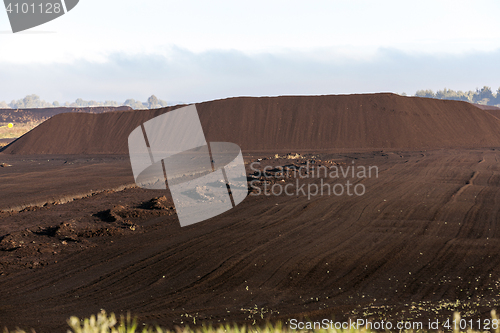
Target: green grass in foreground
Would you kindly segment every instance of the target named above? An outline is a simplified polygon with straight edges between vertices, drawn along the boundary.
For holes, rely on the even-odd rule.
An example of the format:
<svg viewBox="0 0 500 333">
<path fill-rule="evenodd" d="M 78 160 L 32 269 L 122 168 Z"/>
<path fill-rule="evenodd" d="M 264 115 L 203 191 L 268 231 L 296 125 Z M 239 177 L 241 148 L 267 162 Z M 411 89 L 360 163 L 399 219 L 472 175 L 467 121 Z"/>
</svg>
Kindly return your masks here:
<svg viewBox="0 0 500 333">
<path fill-rule="evenodd" d="M 221 325 L 217 328 L 211 326 L 191 329 L 187 326 L 173 330 L 168 330 L 158 327 L 138 326 L 137 320 L 129 315 L 127 317 L 121 316 L 120 321 L 117 320 L 116 316 L 112 313 L 108 315 L 104 310 L 96 316 L 92 315 L 91 317 L 81 320 L 73 315 L 67 322 L 71 329 L 66 332 L 71 333 L 295 333 L 300 332 L 323 333 L 369 333 L 373 331 L 365 329 L 355 329 L 337 330 L 333 328 L 329 329 L 294 330 L 284 325 L 280 322 L 263 326 L 240 326 L 227 324 Z M 468 329 L 464 331 L 456 329 L 446 331 L 457 333 L 462 332 L 473 333 L 482 332 Z M 3 333 L 28 333 L 18 328 L 14 331 L 9 331 L 6 327 Z M 425 329 L 420 331 L 406 330 L 395 330 L 400 333 L 405 332 L 431 332 Z M 500 333 L 500 324 L 495 328 L 485 332 L 489 332 Z M 499 321 L 495 310 L 491 310 L 491 315 L 492 319 Z M 460 314 L 456 311 L 453 318 L 460 322 Z M 28 332 L 36 333 L 32 330 Z M 439 332 L 443 332 L 442 328 Z"/>
</svg>

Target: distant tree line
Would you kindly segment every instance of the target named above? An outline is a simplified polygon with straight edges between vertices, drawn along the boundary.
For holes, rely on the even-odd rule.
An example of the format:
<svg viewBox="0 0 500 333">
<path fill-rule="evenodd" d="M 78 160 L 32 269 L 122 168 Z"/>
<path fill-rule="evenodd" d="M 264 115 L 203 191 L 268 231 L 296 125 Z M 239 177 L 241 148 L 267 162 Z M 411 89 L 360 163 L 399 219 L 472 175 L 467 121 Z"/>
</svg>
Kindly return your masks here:
<svg viewBox="0 0 500 333">
<path fill-rule="evenodd" d="M 76 99 L 76 101 L 71 103 L 67 102 L 60 104 L 57 100 L 52 103 L 41 100 L 38 95 L 32 94 L 18 100 L 13 100 L 8 104 L 4 101 L 0 101 L 0 108 L 24 109 L 33 108 L 67 107 L 86 107 L 109 106 L 129 106 L 134 109 L 149 109 L 163 107 L 167 107 L 167 102 L 158 98 L 154 95 L 150 96 L 146 102 L 142 102 L 132 99 L 128 99 L 121 103 L 109 100 L 103 102 L 94 100 L 86 101 L 80 98 Z"/>
<path fill-rule="evenodd" d="M 465 92 L 461 91 L 456 91 L 449 89 L 444 88 L 443 90 L 439 90 L 435 93 L 431 90 L 418 90 L 415 95 L 419 97 L 425 97 L 439 99 L 457 100 L 486 105 L 500 105 L 500 89 L 499 87 L 495 94 L 493 93 L 491 87 L 485 86 L 479 90 L 477 87 L 476 91 L 469 91 Z"/>
</svg>

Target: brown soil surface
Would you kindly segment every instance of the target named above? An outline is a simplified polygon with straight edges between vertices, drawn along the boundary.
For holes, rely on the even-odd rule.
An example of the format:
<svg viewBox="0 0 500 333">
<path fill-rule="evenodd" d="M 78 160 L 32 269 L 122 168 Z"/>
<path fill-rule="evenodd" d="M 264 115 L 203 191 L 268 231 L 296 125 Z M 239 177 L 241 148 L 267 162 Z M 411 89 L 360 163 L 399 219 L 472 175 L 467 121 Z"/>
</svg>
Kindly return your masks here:
<svg viewBox="0 0 500 333">
<path fill-rule="evenodd" d="M 180 227 L 167 192 L 131 188 L 120 191 L 105 191 L 61 205 L 47 205 L 3 214 L 0 229 L 0 291 L 0 324 L 9 326 L 35 327 L 39 332 L 63 332 L 66 328 L 65 319 L 71 315 L 88 316 L 102 309 L 119 313 L 133 312 L 144 322 L 171 327 L 175 324 L 234 321 L 252 323 L 265 319 L 284 320 L 306 316 L 313 318 L 382 317 L 386 319 L 410 318 L 414 320 L 449 316 L 453 310 L 467 311 L 471 318 L 487 317 L 489 310 L 499 305 L 500 262 L 497 255 L 500 250 L 500 231 L 498 227 L 500 191 L 500 152 L 494 149 L 480 150 L 443 150 L 408 152 L 382 152 L 347 154 L 325 154 L 307 159 L 321 165 L 359 165 L 379 167 L 379 178 L 355 180 L 366 185 L 366 195 L 358 196 L 290 196 L 251 195 L 234 209 L 215 218 L 184 228 Z M 302 160 L 267 160 L 252 168 L 261 170 L 265 165 L 301 165 Z M 295 184 L 296 179 L 271 179 L 270 183 Z M 93 188 L 97 182 L 82 178 L 82 182 Z M 310 178 L 298 180 L 306 184 L 320 181 Z M 96 174 L 108 167 L 93 165 Z M 345 184 L 345 178 L 324 180 Z M 42 177 L 57 178 L 46 171 Z M 248 174 L 256 174 L 247 164 Z"/>
<path fill-rule="evenodd" d="M 475 104 L 473 104 L 477 107 L 483 110 L 500 110 L 500 108 L 496 106 L 487 105 Z"/>
<path fill-rule="evenodd" d="M 500 270 L 500 163 L 499 119 L 467 103 L 382 95 L 293 97 L 248 99 L 238 98 L 197 105 L 208 141 L 231 141 L 242 145 L 249 179 L 255 183 L 250 195 L 239 205 L 224 214 L 181 229 L 168 191 L 143 190 L 134 187 L 128 156 L 102 154 L 126 150 L 127 131 L 164 110 L 91 115 L 84 114 L 58 115 L 14 143 L 0 157 L 0 198 L 4 211 L 0 215 L 0 326 L 34 328 L 39 332 L 67 332 L 66 319 L 72 315 L 86 317 L 100 311 L 137 314 L 141 322 L 169 327 L 186 324 L 233 322 L 258 323 L 268 319 L 285 321 L 294 318 L 371 318 L 423 320 L 448 317 L 457 309 L 470 318 L 489 318 L 489 310 L 499 306 Z M 278 165 L 290 170 L 307 165 L 314 167 L 378 166 L 378 178 L 313 178 L 280 178 Z M 317 195 L 309 198 L 296 190 L 297 185 L 330 184 L 345 184 L 347 180 L 366 187 L 365 195 Z M 366 151 L 344 153 L 324 151 L 340 141 Z M 271 158 L 277 151 L 293 147 L 304 159 Z M 293 195 L 269 195 L 272 184 L 291 185 Z M 75 152 L 102 150 L 100 155 L 41 155 L 45 152 Z M 413 149 L 370 150 L 372 146 L 409 146 Z M 40 128 L 54 130 L 56 124 L 65 126 L 47 136 Z M 435 147 L 456 147 L 452 149 L 427 149 L 427 145 Z M 270 165 L 265 176 L 258 173 Z M 368 113 L 360 105 L 371 105 Z M 17 152 L 38 154 L 20 156 Z M 487 148 L 469 148 L 483 144 Z"/>
<path fill-rule="evenodd" d="M 495 106 L 481 105 L 476 104 L 477 107 L 481 109 L 486 111 L 496 117 L 500 119 L 500 108 Z"/>
<path fill-rule="evenodd" d="M 74 198 L 85 197 L 101 191 L 111 189 L 116 190 L 135 185 L 128 156 L 83 155 L 79 156 L 69 155 L 6 155 L 0 154 L 0 171 L 2 179 L 0 186 L 0 211 L 18 211 L 30 206 L 42 206 L 48 204 L 60 204 L 70 201 Z"/>
<path fill-rule="evenodd" d="M 122 111 L 131 110 L 131 108 L 127 106 L 121 106 L 119 107 L 84 107 L 80 108 L 68 107 L 41 108 L 29 109 L 0 109 L 0 122 L 24 123 L 31 122 L 37 122 L 45 120 L 57 114 L 64 113 L 72 113 L 76 112 L 83 113 L 101 113 L 115 111 Z"/>
<path fill-rule="evenodd" d="M 237 143 L 245 151 L 327 150 L 338 149 L 419 149 L 500 146 L 500 120 L 466 102 L 452 101 L 400 96 L 392 94 L 368 94 L 364 95 L 266 97 L 262 98 L 241 97 L 196 104 L 207 141 L 225 141 Z M 145 121 L 174 108 L 170 107 L 165 109 L 132 111 L 97 114 L 69 113 L 56 115 L 5 148 L 4 152 L 11 154 L 128 154 L 127 138 L 131 131 Z"/>
</svg>

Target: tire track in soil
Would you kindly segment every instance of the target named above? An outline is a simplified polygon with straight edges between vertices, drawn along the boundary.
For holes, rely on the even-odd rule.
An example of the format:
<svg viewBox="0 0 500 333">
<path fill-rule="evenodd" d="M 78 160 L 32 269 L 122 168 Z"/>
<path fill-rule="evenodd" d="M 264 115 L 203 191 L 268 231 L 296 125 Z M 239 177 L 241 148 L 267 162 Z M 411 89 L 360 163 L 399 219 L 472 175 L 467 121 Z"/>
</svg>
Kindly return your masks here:
<svg viewBox="0 0 500 333">
<path fill-rule="evenodd" d="M 499 151 L 477 150 L 427 151 L 424 157 L 418 152 L 387 158 L 366 153 L 365 163 L 377 164 L 385 170 L 378 178 L 363 180 L 367 190 L 363 197 L 314 197 L 310 201 L 302 197 L 249 197 L 232 211 L 183 229 L 169 222 L 149 232 L 122 237 L 114 242 L 73 254 L 55 265 L 0 278 L 0 322 L 10 325 L 21 325 L 55 331 L 65 331 L 64 320 L 71 315 L 87 316 L 103 308 L 120 313 L 130 311 L 149 323 L 159 323 L 165 326 L 180 324 L 182 313 L 197 317 L 197 321 L 253 321 L 246 309 L 255 308 L 273 310 L 273 319 L 313 315 L 342 318 L 361 308 L 387 305 L 395 310 L 387 315 L 394 315 L 411 302 L 467 301 L 477 300 L 485 309 L 499 303 L 495 285 L 500 279 L 500 229 L 498 225 L 500 194 L 499 170 L 496 166 Z"/>
</svg>

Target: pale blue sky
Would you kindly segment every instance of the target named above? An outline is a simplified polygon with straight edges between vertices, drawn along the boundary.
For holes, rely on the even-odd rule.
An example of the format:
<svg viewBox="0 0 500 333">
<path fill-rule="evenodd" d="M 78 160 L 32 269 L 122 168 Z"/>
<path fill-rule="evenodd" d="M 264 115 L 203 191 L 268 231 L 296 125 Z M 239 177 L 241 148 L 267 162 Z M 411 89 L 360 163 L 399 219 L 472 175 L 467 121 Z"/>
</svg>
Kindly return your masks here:
<svg viewBox="0 0 500 333">
<path fill-rule="evenodd" d="M 390 1 L 386 0 L 304 1 L 243 1 L 81 0 L 78 6 L 63 17 L 23 33 L 11 34 L 6 11 L 0 11 L 0 100 L 10 101 L 35 92 L 46 100 L 72 101 L 78 98 L 101 100 L 109 99 L 122 101 L 129 97 L 144 100 L 153 93 L 165 100 L 191 102 L 244 95 L 253 96 L 301 94 L 328 94 L 390 91 L 413 93 L 418 89 L 438 89 L 447 88 L 467 90 L 489 84 L 495 90 L 500 87 L 500 2 L 496 0 L 462 1 Z"/>
</svg>

